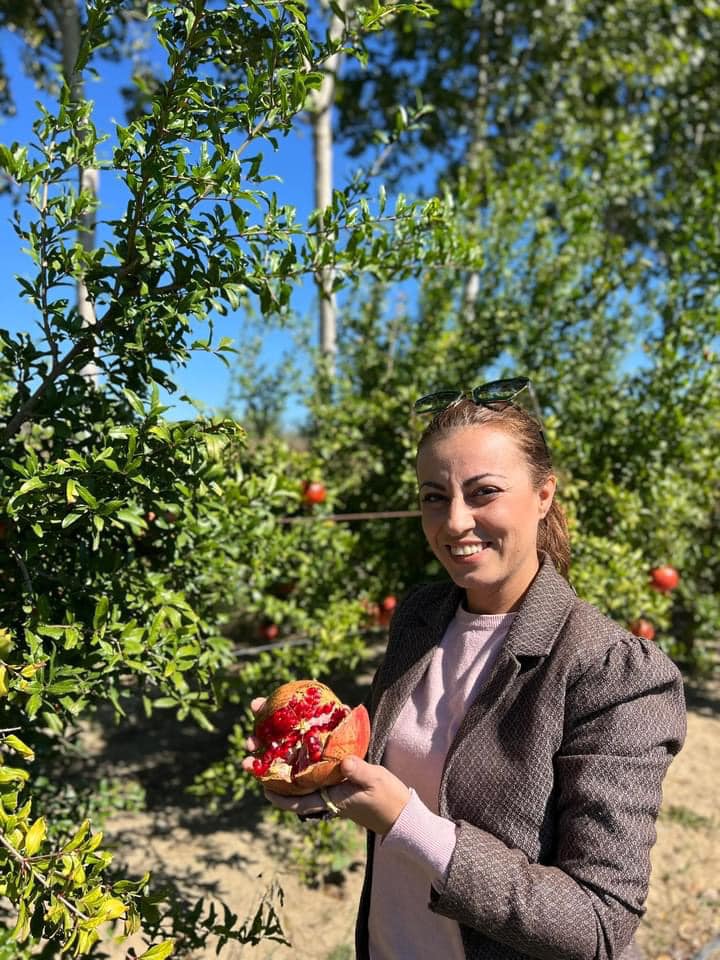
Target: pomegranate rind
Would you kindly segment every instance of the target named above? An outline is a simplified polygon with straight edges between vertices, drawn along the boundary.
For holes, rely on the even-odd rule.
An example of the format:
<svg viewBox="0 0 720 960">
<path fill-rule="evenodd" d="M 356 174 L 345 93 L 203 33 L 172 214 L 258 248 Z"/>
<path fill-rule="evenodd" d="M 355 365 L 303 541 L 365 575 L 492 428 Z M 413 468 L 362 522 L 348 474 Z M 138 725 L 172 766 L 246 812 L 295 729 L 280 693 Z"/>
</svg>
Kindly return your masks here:
<svg viewBox="0 0 720 960">
<path fill-rule="evenodd" d="M 348 714 L 327 737 L 324 744 L 322 759 L 311 763 L 293 777 L 289 766 L 283 763 L 280 770 L 270 770 L 264 775 L 253 775 L 270 790 L 283 796 L 299 796 L 308 794 L 325 787 L 340 783 L 344 778 L 340 770 L 340 763 L 346 756 L 355 755 L 362 758 L 366 755 L 370 739 L 370 723 L 367 711 L 362 705 L 351 710 Z M 319 703 L 331 702 L 340 705 L 340 701 L 328 687 L 316 681 L 295 681 L 283 685 L 270 695 L 256 717 L 256 733 L 260 730 L 267 719 L 277 710 L 287 705 L 293 697 L 303 697 L 309 687 L 317 687 L 320 692 Z"/>
<path fill-rule="evenodd" d="M 364 759 L 370 742 L 370 723 L 369 716 L 365 707 L 361 705 L 352 710 L 330 733 L 323 750 L 323 759 L 340 761 L 347 756 L 354 755 Z"/>
<path fill-rule="evenodd" d="M 339 783 L 345 779 L 340 770 L 340 763 L 346 756 L 359 756 L 362 760 L 366 755 L 370 739 L 370 722 L 366 708 L 361 705 L 352 710 L 329 735 L 324 746 L 322 759 L 310 765 L 295 776 L 294 783 L 305 788 L 302 792 L 310 792 Z"/>
<path fill-rule="evenodd" d="M 262 778 L 265 786 L 270 790 L 288 796 L 300 796 L 315 792 L 321 788 L 337 784 L 345 780 L 340 769 L 340 762 L 336 760 L 325 761 L 321 760 L 312 764 L 299 773 L 292 781 Z"/>
</svg>

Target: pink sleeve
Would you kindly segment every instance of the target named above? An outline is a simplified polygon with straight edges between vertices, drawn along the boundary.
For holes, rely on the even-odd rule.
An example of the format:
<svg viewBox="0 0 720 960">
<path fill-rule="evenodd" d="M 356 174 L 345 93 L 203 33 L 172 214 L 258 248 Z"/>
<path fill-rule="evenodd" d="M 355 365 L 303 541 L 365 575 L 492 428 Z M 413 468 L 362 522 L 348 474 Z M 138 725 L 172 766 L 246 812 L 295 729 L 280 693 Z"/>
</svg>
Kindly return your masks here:
<svg viewBox="0 0 720 960">
<path fill-rule="evenodd" d="M 455 846 L 456 836 L 456 826 L 454 822 L 439 816 L 430 811 L 411 788 L 410 799 L 390 830 L 382 840 L 383 847 L 390 847 L 406 855 L 430 873 L 432 882 L 439 881 L 444 882 L 448 866 Z"/>
</svg>

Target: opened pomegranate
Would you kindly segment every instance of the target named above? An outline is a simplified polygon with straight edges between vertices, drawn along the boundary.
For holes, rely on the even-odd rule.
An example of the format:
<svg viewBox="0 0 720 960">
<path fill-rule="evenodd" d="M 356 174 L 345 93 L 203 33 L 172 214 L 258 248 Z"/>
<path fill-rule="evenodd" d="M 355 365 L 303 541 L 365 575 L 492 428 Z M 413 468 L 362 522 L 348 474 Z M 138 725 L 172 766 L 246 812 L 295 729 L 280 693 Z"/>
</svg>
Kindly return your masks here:
<svg viewBox="0 0 720 960">
<path fill-rule="evenodd" d="M 284 684 L 268 697 L 256 717 L 255 735 L 259 743 L 251 772 L 270 789 L 284 795 L 303 795 L 340 782 L 344 779 L 340 771 L 340 762 L 349 755 L 364 757 L 369 744 L 370 726 L 368 714 L 363 705 L 353 709 L 341 703 L 329 687 L 317 681 L 304 680 Z"/>
</svg>

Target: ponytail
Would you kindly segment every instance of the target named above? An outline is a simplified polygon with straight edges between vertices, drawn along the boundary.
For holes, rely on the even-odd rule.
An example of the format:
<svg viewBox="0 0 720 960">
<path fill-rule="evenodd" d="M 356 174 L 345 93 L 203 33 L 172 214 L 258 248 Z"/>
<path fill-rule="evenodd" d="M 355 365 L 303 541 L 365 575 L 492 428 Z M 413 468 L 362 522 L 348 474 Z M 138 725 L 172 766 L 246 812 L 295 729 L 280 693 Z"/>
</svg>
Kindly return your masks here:
<svg viewBox="0 0 720 960">
<path fill-rule="evenodd" d="M 546 552 L 550 557 L 555 567 L 563 577 L 568 578 L 571 555 L 567 519 L 564 511 L 555 497 L 550 509 L 546 515 L 540 522 L 538 527 L 537 548 Z"/>
</svg>

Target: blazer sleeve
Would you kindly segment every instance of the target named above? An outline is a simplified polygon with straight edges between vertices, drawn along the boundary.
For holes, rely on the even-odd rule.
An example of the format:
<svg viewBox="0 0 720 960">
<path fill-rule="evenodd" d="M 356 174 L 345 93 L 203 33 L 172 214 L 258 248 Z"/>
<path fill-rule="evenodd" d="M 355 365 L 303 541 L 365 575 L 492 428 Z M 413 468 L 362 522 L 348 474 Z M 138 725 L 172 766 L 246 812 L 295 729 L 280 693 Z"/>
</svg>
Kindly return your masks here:
<svg viewBox="0 0 720 960">
<path fill-rule="evenodd" d="M 562 744 L 555 757 L 556 817 L 556 855 L 548 866 L 530 862 L 520 850 L 510 848 L 492 834 L 461 820 L 445 884 L 437 896 L 431 893 L 430 908 L 528 956 L 553 960 L 616 960 L 630 942 L 644 910 L 650 871 L 649 852 L 656 839 L 655 824 L 662 798 L 661 784 L 672 757 L 679 751 L 685 736 L 685 709 L 681 677 L 675 665 L 651 643 L 628 635 L 607 649 L 566 691 L 565 729 Z"/>
</svg>

